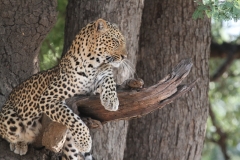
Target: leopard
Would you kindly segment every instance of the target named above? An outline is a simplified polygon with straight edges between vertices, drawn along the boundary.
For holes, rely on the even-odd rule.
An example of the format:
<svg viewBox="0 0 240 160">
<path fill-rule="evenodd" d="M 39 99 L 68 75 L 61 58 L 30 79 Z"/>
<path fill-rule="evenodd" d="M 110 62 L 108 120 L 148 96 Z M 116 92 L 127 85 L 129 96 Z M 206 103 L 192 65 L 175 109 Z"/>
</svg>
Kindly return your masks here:
<svg viewBox="0 0 240 160">
<path fill-rule="evenodd" d="M 92 144 L 92 140 L 89 129 L 79 116 L 72 111 L 67 105 L 65 100 L 76 95 L 87 95 L 90 93 L 99 94 L 101 103 L 106 110 L 111 111 L 117 111 L 119 106 L 119 101 L 117 96 L 116 85 L 113 73 L 113 69 L 119 67 L 127 57 L 126 44 L 125 39 L 116 24 L 112 23 L 100 18 L 88 24 L 79 31 L 68 50 L 61 59 L 58 65 L 51 69 L 37 73 L 15 87 L 9 95 L 5 103 L 2 107 L 0 113 L 0 135 L 10 143 L 10 150 L 19 155 L 25 155 L 28 150 L 28 145 L 34 142 L 41 129 L 41 118 L 43 114 L 49 117 L 52 121 L 60 123 L 66 126 L 68 130 L 66 140 L 62 149 L 62 159 L 79 159 L 79 155 L 90 155 Z"/>
</svg>

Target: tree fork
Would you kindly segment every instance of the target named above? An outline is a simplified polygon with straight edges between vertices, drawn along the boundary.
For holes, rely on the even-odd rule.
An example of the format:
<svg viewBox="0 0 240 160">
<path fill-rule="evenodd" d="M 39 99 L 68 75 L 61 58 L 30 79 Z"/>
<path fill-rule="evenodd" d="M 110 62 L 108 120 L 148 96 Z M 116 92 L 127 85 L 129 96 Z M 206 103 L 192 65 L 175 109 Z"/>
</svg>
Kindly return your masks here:
<svg viewBox="0 0 240 160">
<path fill-rule="evenodd" d="M 83 118 L 83 119 L 89 128 L 97 128 L 101 127 L 101 123 L 103 124 L 107 122 L 117 120 L 124 119 L 128 119 L 136 117 L 140 117 L 149 113 L 157 109 L 161 109 L 166 105 L 172 102 L 177 98 L 189 91 L 193 88 L 197 80 L 196 80 L 188 85 L 181 85 L 182 81 L 186 78 L 190 71 L 193 64 L 190 59 L 185 59 L 180 62 L 172 71 L 171 73 L 166 76 L 156 84 L 147 88 L 139 89 L 135 90 L 131 89 L 122 89 L 118 90 L 118 96 L 120 103 L 118 111 L 113 112 L 105 110 L 100 101 L 99 95 L 89 96 L 78 96 L 71 99 L 66 102 L 70 107 L 76 114 L 80 114 L 81 117 L 92 117 L 90 118 Z M 55 122 L 48 121 L 43 123 L 43 133 L 42 142 L 44 146 L 53 151 L 56 152 L 60 151 L 62 145 L 65 140 L 65 136 L 63 136 L 68 128 Z M 129 86 L 121 86 L 121 88 L 126 88 Z M 53 133 L 59 133 L 57 135 Z"/>
</svg>

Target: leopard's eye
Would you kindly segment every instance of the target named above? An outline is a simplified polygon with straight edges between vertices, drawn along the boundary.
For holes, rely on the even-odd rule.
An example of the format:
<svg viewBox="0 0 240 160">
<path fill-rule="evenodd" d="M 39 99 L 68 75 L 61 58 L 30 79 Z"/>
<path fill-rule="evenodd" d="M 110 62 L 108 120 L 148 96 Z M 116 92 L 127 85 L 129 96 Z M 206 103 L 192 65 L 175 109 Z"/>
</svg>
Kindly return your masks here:
<svg viewBox="0 0 240 160">
<path fill-rule="evenodd" d="M 106 60 L 109 62 L 112 61 L 112 57 L 108 56 L 106 56 Z"/>
</svg>

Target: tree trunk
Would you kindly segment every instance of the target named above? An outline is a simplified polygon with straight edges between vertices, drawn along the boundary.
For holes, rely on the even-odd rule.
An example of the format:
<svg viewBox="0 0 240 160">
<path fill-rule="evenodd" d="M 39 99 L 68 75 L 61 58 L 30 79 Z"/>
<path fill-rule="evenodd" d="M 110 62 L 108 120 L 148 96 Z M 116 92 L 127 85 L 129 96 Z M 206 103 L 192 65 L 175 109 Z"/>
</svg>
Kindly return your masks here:
<svg viewBox="0 0 240 160">
<path fill-rule="evenodd" d="M 139 48 L 137 66 L 137 72 L 140 78 L 142 78 L 147 86 L 154 84 L 164 75 L 169 72 L 172 67 L 182 59 L 187 58 L 192 58 L 194 65 L 190 73 L 187 81 L 190 82 L 197 78 L 199 78 L 194 91 L 181 98 L 169 106 L 138 119 L 134 119 L 129 122 L 129 129 L 127 137 L 127 144 L 124 155 L 124 160 L 143 160 L 147 159 L 156 160 L 178 160 L 182 159 L 191 160 L 199 160 L 201 157 L 205 133 L 206 122 L 208 114 L 208 81 L 209 83 L 208 63 L 210 47 L 210 19 L 196 20 L 192 20 L 192 14 L 195 9 L 193 1 L 182 1 L 170 0 L 166 1 L 154 0 L 152 1 L 145 1 L 143 12 L 142 24 L 140 30 Z"/>
<path fill-rule="evenodd" d="M 119 26 L 126 38 L 129 57 L 134 65 L 136 61 L 135 54 L 139 53 L 138 66 L 138 71 L 139 77 L 144 78 L 145 84 L 148 86 L 155 83 L 182 59 L 191 57 L 195 66 L 190 73 L 189 83 L 200 77 L 196 89 L 185 97 L 178 101 L 178 104 L 174 104 L 170 107 L 165 108 L 142 118 L 133 120 L 130 123 L 125 159 L 200 159 L 204 136 L 206 119 L 208 112 L 208 103 L 207 99 L 208 83 L 208 63 L 209 47 L 210 41 L 209 36 L 210 24 L 209 20 L 193 21 L 191 16 L 194 9 L 193 2 L 171 1 L 157 2 L 157 0 L 151 1 L 146 1 L 146 6 L 144 10 L 143 21 L 141 29 L 141 40 L 140 51 L 138 52 L 138 39 L 143 5 L 141 0 L 136 1 L 132 0 L 126 1 L 117 0 L 113 1 L 106 0 L 102 1 L 86 0 L 79 1 L 69 0 L 65 33 L 65 46 L 64 51 L 66 51 L 77 32 L 87 23 L 98 18 L 103 18 L 111 22 L 115 22 Z M 14 87 L 25 79 L 38 71 L 38 60 L 37 56 L 41 42 L 55 22 L 56 18 L 56 1 L 14 1 L 0 0 L 0 81 L 0 107 L 4 103 L 7 96 Z M 104 159 L 108 160 L 115 159 L 119 160 L 123 159 L 123 153 L 128 124 L 126 121 L 118 121 L 105 124 L 103 130 L 99 131 L 93 131 L 93 151 L 95 157 L 100 160 Z M 0 139 L 0 159 L 9 159 L 13 160 L 22 159 L 57 159 L 57 156 L 46 150 L 37 151 L 30 147 L 28 154 L 21 157 L 11 152 L 9 148 L 9 144 L 4 140 Z M 127 76 L 124 77 L 121 70 L 117 75 L 117 79 L 120 84 Z"/>
<path fill-rule="evenodd" d="M 69 0 L 67 11 L 65 31 L 65 42 L 64 49 L 63 53 L 65 53 L 70 46 L 75 36 L 80 30 L 83 27 L 88 23 L 97 19 L 102 18 L 112 23 L 116 23 L 119 27 L 125 37 L 127 42 L 128 58 L 134 65 L 136 60 L 135 57 L 138 47 L 138 38 L 141 21 L 141 16 L 143 5 L 141 0 L 130 0 L 126 1 L 120 0 L 111 0 L 113 1 L 105 0 L 98 1 L 92 0 Z M 119 160 L 123 159 L 123 155 L 124 151 L 126 134 L 127 133 L 128 121 L 121 121 L 111 122 L 104 125 L 102 130 L 92 130 L 91 134 L 93 139 L 93 155 L 96 159 L 101 160 L 108 160 L 113 159 Z M 117 82 L 120 83 L 129 77 L 122 71 L 117 71 Z"/>
<path fill-rule="evenodd" d="M 55 0 L 53 1 L 46 0 L 40 1 L 37 0 L 33 1 L 18 1 L 0 0 L 0 78 L 0 108 L 4 103 L 8 95 L 14 87 L 35 73 L 39 70 L 38 65 L 38 54 L 41 43 L 47 34 L 53 26 L 55 22 L 57 17 L 57 13 L 56 8 L 57 4 Z M 41 160 L 44 159 L 48 159 L 51 157 L 51 153 L 45 150 L 37 151 L 30 147 L 28 152 L 26 156 L 21 156 L 17 155 L 10 151 L 9 143 L 4 140 L 0 138 L 0 159 L 22 160 L 37 159 Z"/>
</svg>

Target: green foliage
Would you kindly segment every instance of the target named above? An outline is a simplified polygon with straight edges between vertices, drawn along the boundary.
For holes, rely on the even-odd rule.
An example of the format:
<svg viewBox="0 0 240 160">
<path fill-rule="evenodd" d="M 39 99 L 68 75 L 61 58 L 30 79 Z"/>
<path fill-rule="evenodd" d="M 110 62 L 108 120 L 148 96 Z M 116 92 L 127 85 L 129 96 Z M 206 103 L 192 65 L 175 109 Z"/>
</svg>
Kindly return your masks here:
<svg viewBox="0 0 240 160">
<path fill-rule="evenodd" d="M 206 143 L 205 141 L 203 153 L 202 160 L 224 160 L 223 155 L 219 146 L 217 146 L 212 143 L 206 145 Z"/>
<path fill-rule="evenodd" d="M 212 109 L 215 115 L 217 125 L 228 135 L 226 143 L 227 147 L 227 153 L 230 157 L 231 160 L 240 160 L 240 139 L 239 135 L 240 131 L 240 103 L 239 99 L 240 91 L 240 60 L 236 59 L 231 65 L 231 66 L 222 76 L 218 81 L 214 82 L 210 82 L 209 87 L 209 98 Z M 206 138 L 205 140 L 203 153 L 202 160 L 224 160 L 222 152 L 218 144 L 211 140 L 218 140 L 219 136 L 216 132 L 216 127 L 212 123 L 211 118 L 209 118 L 207 124 Z M 233 35 L 228 34 L 228 30 L 232 30 L 237 28 L 230 28 L 234 26 L 231 21 L 227 23 L 223 21 L 218 21 L 212 20 L 212 40 L 216 43 L 220 44 L 224 42 L 232 43 L 236 44 L 240 44 L 239 36 L 237 33 L 237 31 L 233 33 Z M 210 71 L 210 75 L 213 75 L 225 60 L 221 58 L 211 58 L 209 63 Z"/>
<path fill-rule="evenodd" d="M 210 82 L 210 87 L 209 94 L 210 102 L 212 106 L 212 108 L 216 116 L 216 119 L 218 123 L 224 131 L 228 132 L 231 136 L 231 140 L 228 142 L 233 145 L 237 145 L 238 142 L 233 138 L 238 137 L 240 130 L 239 125 L 240 127 L 240 123 L 238 119 L 240 115 L 239 95 L 240 91 L 240 73 L 239 69 L 240 65 L 240 61 L 239 60 L 235 60 L 233 64 L 231 66 L 228 72 L 225 72 L 220 80 L 216 82 Z M 211 69 L 214 65 L 218 64 L 220 63 L 218 62 L 223 60 L 216 59 L 212 59 L 210 62 Z"/>
<path fill-rule="evenodd" d="M 57 22 L 42 44 L 42 48 L 41 46 L 39 57 L 40 61 L 40 70 L 45 70 L 51 68 L 56 65 L 61 57 L 63 47 L 64 37 L 64 32 L 65 18 L 65 14 L 66 10 L 67 0 L 58 0 L 58 5 L 57 9 L 59 13 L 58 14 Z"/>
<path fill-rule="evenodd" d="M 240 151 L 239 146 L 240 140 L 239 136 L 240 130 L 240 123 L 239 119 L 240 115 L 240 105 L 239 101 L 240 87 L 240 69 L 239 71 L 240 64 L 240 60 L 235 60 L 227 72 L 225 72 L 221 78 L 216 82 L 210 82 L 209 87 L 209 97 L 211 106 L 216 118 L 217 124 L 222 130 L 228 134 L 227 143 L 227 152 L 231 158 L 231 160 L 236 160 L 240 159 Z M 223 156 L 219 147 L 216 143 L 212 142 L 211 139 L 218 140 L 219 136 L 216 132 L 216 129 L 212 122 L 210 118 L 208 119 L 206 137 L 204 147 L 202 160 L 224 160 Z M 220 66 L 224 59 L 210 59 L 210 76 L 215 72 L 216 68 Z"/>
<path fill-rule="evenodd" d="M 222 34 L 223 30 L 223 25 L 222 21 L 212 21 L 211 28 L 212 41 L 219 44 L 222 44 L 224 40 L 223 39 L 223 32 Z"/>
<path fill-rule="evenodd" d="M 236 21 L 239 19 L 240 19 L 240 0 L 206 0 L 203 2 L 195 2 L 199 5 L 193 14 L 193 18 L 195 19 L 199 18 L 203 18 L 205 14 L 210 18 L 210 17 L 215 20 L 232 20 L 232 19 Z"/>
</svg>

